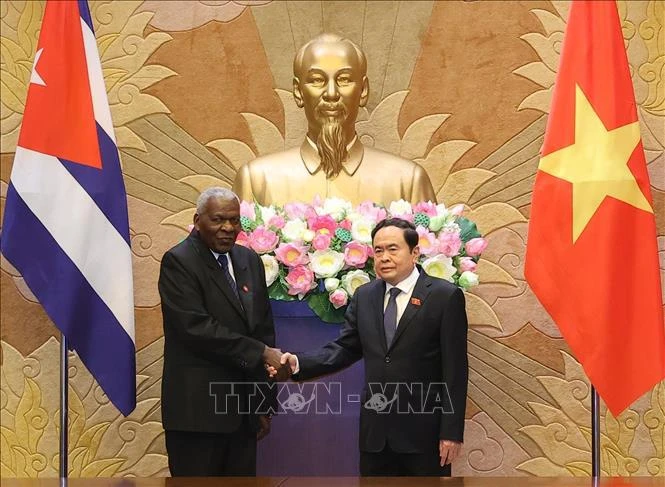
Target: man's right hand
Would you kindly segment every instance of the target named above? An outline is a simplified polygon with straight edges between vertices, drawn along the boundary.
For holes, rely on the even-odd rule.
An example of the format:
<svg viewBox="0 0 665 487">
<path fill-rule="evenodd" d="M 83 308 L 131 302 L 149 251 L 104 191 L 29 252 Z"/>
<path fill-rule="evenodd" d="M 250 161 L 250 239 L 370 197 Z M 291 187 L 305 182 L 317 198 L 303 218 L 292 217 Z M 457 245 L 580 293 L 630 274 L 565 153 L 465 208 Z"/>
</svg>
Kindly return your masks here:
<svg viewBox="0 0 665 487">
<path fill-rule="evenodd" d="M 262 356 L 263 362 L 268 366 L 278 369 L 281 365 L 280 360 L 283 354 L 280 349 L 265 346 Z"/>
<path fill-rule="evenodd" d="M 266 363 L 266 369 L 270 377 L 279 380 L 285 380 L 298 371 L 298 361 L 296 355 L 287 352 L 282 354 L 281 353 L 279 365 L 276 367 Z"/>
</svg>

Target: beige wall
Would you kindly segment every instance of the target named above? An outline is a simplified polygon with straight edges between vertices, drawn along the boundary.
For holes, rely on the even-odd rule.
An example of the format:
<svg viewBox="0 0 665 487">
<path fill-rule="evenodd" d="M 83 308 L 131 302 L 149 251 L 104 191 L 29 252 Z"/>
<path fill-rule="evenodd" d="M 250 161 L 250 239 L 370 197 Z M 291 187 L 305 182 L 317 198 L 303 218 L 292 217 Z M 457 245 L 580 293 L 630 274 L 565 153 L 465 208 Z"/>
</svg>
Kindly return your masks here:
<svg viewBox="0 0 665 487">
<path fill-rule="evenodd" d="M 371 93 L 362 128 L 376 147 L 419 160 L 428 170 L 440 200 L 447 204 L 466 203 L 490 243 L 480 270 L 482 283 L 469 298 L 471 368 L 465 454 L 454 467 L 457 475 L 584 475 L 590 472 L 589 392 L 584 374 L 524 281 L 523 263 L 531 193 L 569 3 L 556 1 L 334 2 L 219 2 L 96 1 L 91 4 L 128 193 L 135 282 L 138 377 L 138 408 L 128 419 L 121 418 L 77 360 L 72 361 L 71 399 L 72 419 L 70 460 L 74 476 L 163 475 L 167 473 L 159 411 L 162 335 L 156 282 L 161 254 L 184 237 L 199 189 L 214 184 L 229 185 L 238 166 L 251 158 L 298 144 L 306 125 L 290 95 L 291 61 L 296 47 L 322 30 L 335 31 L 354 39 L 368 53 Z M 2 308 L 1 471 L 2 476 L 57 476 L 58 334 L 17 273 L 3 258 L 1 277 Z M 664 3 L 652 1 L 619 1 L 619 5 L 638 104 L 655 205 L 661 255 L 665 255 L 665 176 Z M 1 188 L 3 205 L 43 8 L 42 2 L 1 1 L 2 26 Z M 603 467 L 612 475 L 665 475 L 665 382 L 616 419 L 603 411 Z"/>
</svg>

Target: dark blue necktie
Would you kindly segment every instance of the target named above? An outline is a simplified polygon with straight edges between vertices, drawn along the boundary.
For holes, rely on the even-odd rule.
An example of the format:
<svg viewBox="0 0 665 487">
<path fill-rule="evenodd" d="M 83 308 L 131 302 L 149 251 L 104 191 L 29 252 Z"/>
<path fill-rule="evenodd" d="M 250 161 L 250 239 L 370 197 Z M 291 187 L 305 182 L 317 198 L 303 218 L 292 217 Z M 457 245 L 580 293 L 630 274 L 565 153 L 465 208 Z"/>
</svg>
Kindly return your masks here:
<svg viewBox="0 0 665 487">
<path fill-rule="evenodd" d="M 389 292 L 390 295 L 388 303 L 384 312 L 384 328 L 387 348 L 390 346 L 394 337 L 397 326 L 397 307 L 396 298 L 401 292 L 400 288 L 392 287 Z"/>
<path fill-rule="evenodd" d="M 220 254 L 217 259 L 222 269 L 224 275 L 229 285 L 239 302 L 240 302 L 239 294 L 237 288 L 236 283 L 231 274 L 229 270 L 228 259 L 226 254 Z"/>
</svg>

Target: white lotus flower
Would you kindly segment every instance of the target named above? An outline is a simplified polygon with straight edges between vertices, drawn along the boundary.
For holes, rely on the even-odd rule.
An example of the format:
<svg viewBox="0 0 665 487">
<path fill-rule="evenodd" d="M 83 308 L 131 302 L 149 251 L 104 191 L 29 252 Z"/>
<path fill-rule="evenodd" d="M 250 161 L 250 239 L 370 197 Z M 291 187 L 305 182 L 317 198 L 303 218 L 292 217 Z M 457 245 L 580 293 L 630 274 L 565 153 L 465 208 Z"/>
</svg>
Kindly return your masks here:
<svg viewBox="0 0 665 487">
<path fill-rule="evenodd" d="M 364 284 L 370 282 L 370 277 L 365 271 L 359 270 L 355 270 L 347 273 L 342 279 L 342 285 L 349 295 L 353 296 L 357 288 Z"/>
<path fill-rule="evenodd" d="M 422 266 L 423 270 L 430 276 L 447 280 L 453 283 L 453 276 L 457 270 L 452 262 L 452 258 L 446 256 L 442 254 L 438 254 L 423 261 Z"/>
<path fill-rule="evenodd" d="M 327 278 L 324 280 L 324 284 L 326 291 L 331 292 L 337 289 L 340 285 L 340 280 L 336 278 Z"/>
<path fill-rule="evenodd" d="M 275 216 L 277 213 L 273 205 L 265 207 L 266 206 L 259 206 L 261 216 L 263 221 L 265 225 L 267 225 L 271 218 Z"/>
<path fill-rule="evenodd" d="M 298 241 L 303 240 L 303 235 L 307 228 L 307 222 L 297 218 L 292 220 L 287 221 L 281 232 L 284 240 L 288 242 L 293 241 Z"/>
<path fill-rule="evenodd" d="M 279 274 L 279 265 L 275 257 L 268 254 L 264 254 L 260 256 L 263 263 L 264 269 L 265 271 L 266 285 L 269 286 L 276 280 Z"/>
<path fill-rule="evenodd" d="M 478 275 L 476 273 L 469 271 L 465 271 L 460 275 L 458 282 L 460 286 L 466 289 L 474 286 L 478 285 L 479 281 Z"/>
<path fill-rule="evenodd" d="M 317 278 L 326 278 L 333 277 L 344 267 L 344 254 L 342 253 L 330 250 L 324 251 L 316 251 L 310 255 L 310 262 L 311 268 L 314 272 Z"/>
<path fill-rule="evenodd" d="M 351 233 L 353 240 L 366 244 L 371 244 L 372 240 L 371 233 L 374 226 L 374 222 L 366 218 L 361 217 L 355 220 L 352 224 L 351 229 Z"/>
<path fill-rule="evenodd" d="M 316 235 L 317 234 L 313 231 L 309 229 L 307 229 L 303 232 L 302 237 L 303 241 L 307 242 L 311 242 L 314 238 Z"/>
<path fill-rule="evenodd" d="M 391 202 L 389 208 L 389 212 L 391 216 L 398 215 L 403 215 L 412 214 L 413 212 L 412 206 L 410 202 L 403 200 L 405 199 L 399 199 L 401 200 Z"/>
<path fill-rule="evenodd" d="M 337 221 L 341 221 L 344 217 L 346 213 L 352 211 L 352 205 L 350 202 L 340 198 L 328 198 L 324 201 L 322 209 L 320 214 L 326 214 L 331 216 Z"/>
</svg>

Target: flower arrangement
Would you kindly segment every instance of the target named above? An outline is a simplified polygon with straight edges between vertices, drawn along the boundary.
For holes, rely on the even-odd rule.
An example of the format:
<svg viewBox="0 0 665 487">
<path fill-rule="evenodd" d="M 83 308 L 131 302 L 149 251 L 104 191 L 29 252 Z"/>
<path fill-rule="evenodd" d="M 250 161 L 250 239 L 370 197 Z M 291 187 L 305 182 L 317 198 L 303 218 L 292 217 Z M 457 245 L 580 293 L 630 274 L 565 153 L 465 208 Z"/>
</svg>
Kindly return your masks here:
<svg viewBox="0 0 665 487">
<path fill-rule="evenodd" d="M 254 249 L 263 261 L 270 298 L 280 300 L 305 300 L 317 315 L 324 321 L 337 323 L 342 321 L 346 305 L 357 288 L 375 278 L 371 232 L 379 221 L 388 217 L 402 218 L 414 223 L 419 236 L 420 264 L 429 275 L 447 280 L 465 289 L 478 285 L 477 262 L 487 243 L 481 236 L 475 224 L 462 216 L 463 206 L 459 204 L 449 209 L 442 205 L 424 201 L 414 205 L 403 200 L 392 202 L 387 208 L 368 201 L 354 207 L 350 202 L 337 198 L 324 199 L 316 199 L 310 204 L 298 202 L 287 203 L 284 207 L 259 205 L 253 202 L 241 201 L 241 231 L 235 243 Z"/>
</svg>

